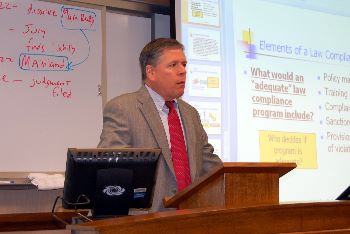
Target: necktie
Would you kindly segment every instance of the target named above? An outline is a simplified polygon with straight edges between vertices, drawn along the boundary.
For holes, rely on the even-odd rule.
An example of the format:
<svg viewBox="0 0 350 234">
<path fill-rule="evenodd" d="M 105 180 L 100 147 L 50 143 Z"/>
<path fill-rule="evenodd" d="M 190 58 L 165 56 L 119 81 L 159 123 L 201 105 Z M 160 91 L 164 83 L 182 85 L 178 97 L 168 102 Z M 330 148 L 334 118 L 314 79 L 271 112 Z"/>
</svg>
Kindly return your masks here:
<svg viewBox="0 0 350 234">
<path fill-rule="evenodd" d="M 171 148 L 172 158 L 174 169 L 179 191 L 183 190 L 186 187 L 191 183 L 190 173 L 187 152 L 184 137 L 179 117 L 177 112 L 172 101 L 166 101 L 165 104 L 169 109 L 168 120 Z"/>
</svg>

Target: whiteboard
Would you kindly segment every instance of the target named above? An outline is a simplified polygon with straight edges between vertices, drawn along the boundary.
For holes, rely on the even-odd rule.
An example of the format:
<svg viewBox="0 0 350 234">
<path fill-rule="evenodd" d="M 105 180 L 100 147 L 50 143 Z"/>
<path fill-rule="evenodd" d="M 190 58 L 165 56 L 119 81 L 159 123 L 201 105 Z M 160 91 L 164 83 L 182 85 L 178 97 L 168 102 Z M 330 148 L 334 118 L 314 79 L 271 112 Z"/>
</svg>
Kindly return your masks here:
<svg viewBox="0 0 350 234">
<path fill-rule="evenodd" d="M 101 22 L 101 10 L 30 0 L 8 0 L 0 2 L 0 132 L 0 171 L 65 171 L 66 152 L 68 147 L 96 147 L 102 127 L 102 103 L 101 98 L 98 94 L 98 86 L 101 80 L 102 43 Z"/>
</svg>

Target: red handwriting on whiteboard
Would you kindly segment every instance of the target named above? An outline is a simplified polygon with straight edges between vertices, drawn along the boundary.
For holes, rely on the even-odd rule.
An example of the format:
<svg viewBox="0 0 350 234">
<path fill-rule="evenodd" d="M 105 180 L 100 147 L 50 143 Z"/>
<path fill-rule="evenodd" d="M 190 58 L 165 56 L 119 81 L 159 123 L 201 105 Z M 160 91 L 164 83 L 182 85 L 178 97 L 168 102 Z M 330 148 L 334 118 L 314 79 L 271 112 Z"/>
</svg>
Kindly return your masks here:
<svg viewBox="0 0 350 234">
<path fill-rule="evenodd" d="M 72 96 L 72 92 L 69 88 L 69 90 L 64 90 L 64 88 L 57 86 L 53 89 L 52 94 L 52 96 L 55 97 L 61 96 L 67 99 L 71 98 Z"/>
<path fill-rule="evenodd" d="M 36 26 L 33 24 L 27 24 L 24 26 L 24 30 L 22 32 L 23 35 L 41 35 L 43 39 L 44 37 L 45 39 L 46 30 L 43 28 L 39 28 L 41 27 Z"/>
<path fill-rule="evenodd" d="M 67 44 L 63 43 L 62 44 L 58 44 L 56 50 L 58 52 L 67 52 L 73 55 L 75 53 L 76 49 L 77 48 L 73 45 L 71 44 Z"/>
<path fill-rule="evenodd" d="M 72 92 L 70 88 L 67 86 L 70 86 L 71 82 L 70 80 L 62 81 L 54 81 L 46 78 L 46 76 L 45 76 L 41 79 L 37 79 L 33 78 L 31 85 L 29 87 L 33 88 L 34 87 L 38 87 L 51 88 L 52 86 L 52 96 L 55 97 L 62 97 L 68 99 L 72 97 Z"/>
<path fill-rule="evenodd" d="M 38 52 L 44 53 L 46 50 L 45 44 L 43 44 L 40 42 L 36 44 L 34 44 L 33 39 L 33 37 L 31 37 L 28 41 L 26 45 L 24 46 L 27 48 L 27 52 L 33 52 L 31 51 Z"/>
<path fill-rule="evenodd" d="M 72 90 L 70 89 L 71 83 L 72 81 L 68 80 L 62 81 L 56 81 L 48 79 L 47 79 L 45 75 L 42 79 L 33 78 L 28 87 L 33 88 L 34 91 L 36 87 L 37 88 L 41 88 L 50 89 L 51 91 L 51 96 L 55 98 L 56 97 L 62 97 L 66 99 L 70 99 L 72 96 Z M 14 86 L 21 85 L 19 84 L 24 82 L 24 81 L 20 79 L 11 79 L 6 75 L 8 74 L 2 74 L 4 75 L 0 75 L 0 84 L 3 83 L 7 86 L 8 85 L 14 84 Z"/>
<path fill-rule="evenodd" d="M 70 8 L 63 8 L 62 13 L 62 17 L 61 15 L 63 22 L 62 20 L 64 27 L 72 28 L 71 27 L 73 26 L 66 23 L 67 22 L 74 22 L 79 23 L 81 28 L 84 29 L 88 29 L 84 26 L 87 24 L 89 25 L 88 28 L 91 28 L 92 28 L 95 21 L 95 13 L 78 9 Z"/>
<path fill-rule="evenodd" d="M 40 54 L 28 54 L 22 53 L 19 58 L 19 63 L 20 67 L 22 70 L 43 71 L 66 71 L 68 66 L 68 58 L 64 56 L 59 56 Z"/>
<path fill-rule="evenodd" d="M 0 77 L 0 82 L 8 83 L 13 82 L 13 83 L 17 82 L 21 82 L 24 80 L 18 79 L 16 79 L 10 80 L 6 74 L 5 74 L 1 76 Z"/>
<path fill-rule="evenodd" d="M 9 57 L 0 56 L 0 63 L 11 62 L 11 63 L 14 62 L 13 58 Z"/>
<path fill-rule="evenodd" d="M 81 12 L 80 17 L 81 22 L 86 22 L 90 23 L 90 26 L 92 26 L 95 20 L 93 16 L 91 15 L 86 14 L 82 13 Z"/>
<path fill-rule="evenodd" d="M 33 78 L 32 81 L 31 85 L 29 87 L 33 88 L 33 87 L 37 86 L 41 86 L 40 85 L 46 88 L 54 86 L 69 86 L 71 82 L 70 80 L 62 81 L 53 81 L 49 79 L 46 78 L 46 76 L 44 76 L 43 79 L 37 79 Z"/>
<path fill-rule="evenodd" d="M 1 81 L 6 83 L 10 82 L 9 81 L 6 74 L 5 74 L 1 77 Z"/>
<path fill-rule="evenodd" d="M 43 8 L 34 8 L 32 3 L 30 3 L 29 7 L 27 9 L 27 14 L 29 15 L 34 14 L 32 15 L 47 16 L 51 16 L 56 17 L 58 16 L 57 11 L 53 9 Z"/>
<path fill-rule="evenodd" d="M 18 5 L 14 4 L 7 2 L 0 1 L 0 10 L 11 10 L 17 7 L 17 6 Z"/>
</svg>

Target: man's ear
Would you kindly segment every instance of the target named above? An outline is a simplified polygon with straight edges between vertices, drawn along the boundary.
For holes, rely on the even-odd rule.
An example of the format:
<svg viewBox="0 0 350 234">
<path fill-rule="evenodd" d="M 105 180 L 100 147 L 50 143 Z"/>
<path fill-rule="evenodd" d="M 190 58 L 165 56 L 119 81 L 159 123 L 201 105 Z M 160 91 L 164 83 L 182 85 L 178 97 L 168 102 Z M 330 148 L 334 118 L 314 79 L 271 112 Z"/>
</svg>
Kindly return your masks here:
<svg viewBox="0 0 350 234">
<path fill-rule="evenodd" d="M 154 71 L 152 66 L 150 65 L 146 65 L 145 69 L 147 78 L 152 81 L 153 79 L 154 81 Z"/>
</svg>

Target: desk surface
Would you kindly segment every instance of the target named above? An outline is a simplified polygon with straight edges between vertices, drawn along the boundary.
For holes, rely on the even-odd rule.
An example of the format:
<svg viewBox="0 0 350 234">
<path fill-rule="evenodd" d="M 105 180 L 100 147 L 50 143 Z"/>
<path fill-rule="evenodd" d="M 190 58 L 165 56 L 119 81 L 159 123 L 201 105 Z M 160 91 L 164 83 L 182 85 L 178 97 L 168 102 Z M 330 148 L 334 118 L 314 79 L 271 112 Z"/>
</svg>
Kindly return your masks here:
<svg viewBox="0 0 350 234">
<path fill-rule="evenodd" d="M 170 211 L 137 216 L 103 220 L 79 225 L 71 225 L 66 228 L 80 232 L 87 231 L 97 231 L 100 233 L 145 233 L 154 234 L 154 229 L 159 233 L 175 234 L 178 233 L 189 233 L 193 234 L 214 233 L 218 234 L 223 233 L 294 233 L 299 232 L 308 233 L 321 233 L 328 229 L 328 233 L 350 233 L 350 201 L 336 201 L 332 202 L 325 202 L 305 203 L 287 204 L 226 209 L 222 208 L 206 208 Z"/>
<path fill-rule="evenodd" d="M 31 181 L 27 178 L 8 178 L 0 177 L 0 190 L 20 190 L 33 189 L 37 189 L 37 187 L 31 183 Z"/>
<path fill-rule="evenodd" d="M 40 230 L 45 231 L 50 231 L 49 233 L 53 233 L 52 231 L 55 230 L 59 233 L 67 233 L 67 231 L 64 224 L 54 219 L 51 212 L 44 212 L 40 213 L 27 213 L 5 214 L 0 214 L 0 232 L 25 231 L 36 231 Z M 75 212 L 67 211 L 62 212 L 56 212 L 56 215 L 68 223 L 70 223 L 73 217 L 77 216 Z M 82 213 L 87 214 L 87 210 Z"/>
</svg>

